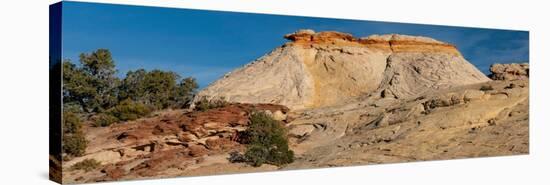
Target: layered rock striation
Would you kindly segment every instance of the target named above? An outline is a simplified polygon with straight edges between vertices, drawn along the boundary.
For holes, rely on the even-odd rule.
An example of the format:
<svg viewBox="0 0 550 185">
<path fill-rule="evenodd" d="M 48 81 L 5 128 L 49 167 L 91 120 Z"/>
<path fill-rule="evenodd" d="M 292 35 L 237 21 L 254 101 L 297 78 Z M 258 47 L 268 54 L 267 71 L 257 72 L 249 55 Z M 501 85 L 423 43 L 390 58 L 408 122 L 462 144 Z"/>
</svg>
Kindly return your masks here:
<svg viewBox="0 0 550 185">
<path fill-rule="evenodd" d="M 86 128 L 86 137 L 89 142 L 85 155 L 63 162 L 63 169 L 70 169 L 74 164 L 89 159 L 94 159 L 102 165 L 94 171 L 71 171 L 63 174 L 65 182 L 91 182 L 164 176 L 168 175 L 175 176 L 187 173 L 202 165 L 208 165 L 204 160 L 209 157 L 216 158 L 215 162 L 228 163 L 225 156 L 231 151 L 240 151 L 244 149 L 242 132 L 248 127 L 250 114 L 255 111 L 260 111 L 275 115 L 280 115 L 278 121 L 286 122 L 286 115 L 288 108 L 279 105 L 265 104 L 244 104 L 234 103 L 223 107 L 200 111 L 188 112 L 180 110 L 168 110 L 162 111 L 151 117 L 118 124 L 103 128 L 92 127 Z"/>
<path fill-rule="evenodd" d="M 356 38 L 350 34 L 330 31 L 316 33 L 312 30 L 301 30 L 284 36 L 289 42 L 258 59 L 226 75 L 198 93 L 196 101 L 202 98 L 212 99 L 222 97 L 231 102 L 254 103 L 270 103 L 284 105 L 292 109 L 302 109 L 324 107 L 335 105 L 347 100 L 362 96 L 367 96 L 383 98 L 403 98 L 413 96 L 427 91 L 489 81 L 490 79 L 465 60 L 455 46 L 431 38 L 393 34 L 383 35 L 373 35 L 368 37 Z"/>
</svg>

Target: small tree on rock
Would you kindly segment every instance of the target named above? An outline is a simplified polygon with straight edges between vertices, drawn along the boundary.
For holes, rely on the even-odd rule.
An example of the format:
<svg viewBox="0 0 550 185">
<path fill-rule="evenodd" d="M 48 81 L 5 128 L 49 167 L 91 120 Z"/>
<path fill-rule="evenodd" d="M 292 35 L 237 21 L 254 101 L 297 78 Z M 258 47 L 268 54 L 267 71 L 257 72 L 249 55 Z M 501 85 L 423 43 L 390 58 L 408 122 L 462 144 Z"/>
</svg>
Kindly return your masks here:
<svg viewBox="0 0 550 185">
<path fill-rule="evenodd" d="M 256 112 L 251 115 L 249 128 L 246 130 L 246 134 L 249 138 L 248 139 L 247 149 L 244 155 L 247 162 L 253 166 L 260 166 L 265 163 L 279 166 L 285 164 L 292 163 L 294 159 L 294 155 L 293 151 L 289 149 L 288 143 L 287 132 L 284 126 L 279 122 L 270 117 L 269 115 L 263 112 Z"/>
</svg>

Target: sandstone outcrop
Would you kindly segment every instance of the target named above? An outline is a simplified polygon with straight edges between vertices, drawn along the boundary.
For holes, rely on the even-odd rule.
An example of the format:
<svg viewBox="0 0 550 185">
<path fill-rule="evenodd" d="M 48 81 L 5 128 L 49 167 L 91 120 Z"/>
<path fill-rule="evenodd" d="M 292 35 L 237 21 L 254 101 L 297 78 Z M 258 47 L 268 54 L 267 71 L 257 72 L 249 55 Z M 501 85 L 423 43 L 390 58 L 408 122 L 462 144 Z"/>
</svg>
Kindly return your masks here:
<svg viewBox="0 0 550 185">
<path fill-rule="evenodd" d="M 64 174 L 64 178 L 75 177 L 71 179 L 65 179 L 66 183 L 75 181 L 82 182 L 90 182 L 110 180 L 140 178 L 166 175 L 166 172 L 171 170 L 180 173 L 194 169 L 189 166 L 202 165 L 204 158 L 215 156 L 221 156 L 225 160 L 223 156 L 232 151 L 240 151 L 244 148 L 240 141 L 240 133 L 245 130 L 249 122 L 249 115 L 254 111 L 264 111 L 270 114 L 278 114 L 284 122 L 289 109 L 281 105 L 265 104 L 241 104 L 237 103 L 218 108 L 202 111 L 189 112 L 181 111 L 165 111 L 150 118 L 145 118 L 105 128 L 99 128 L 91 127 L 86 130 L 87 137 L 90 142 L 85 155 L 62 163 L 64 168 L 68 169 L 73 165 L 86 159 L 94 159 L 103 165 L 99 171 L 92 172 L 70 171 Z"/>
<path fill-rule="evenodd" d="M 317 167 L 347 166 L 352 165 L 389 163 L 493 156 L 529 154 L 529 84 L 527 80 L 516 80 L 514 81 L 491 81 L 483 83 L 452 88 L 434 93 L 419 94 L 418 97 L 404 100 L 391 100 L 387 99 L 360 101 L 344 105 L 321 109 L 307 110 L 296 112 L 300 116 L 288 125 L 292 136 L 293 150 L 301 157 L 296 161 L 284 169 L 297 169 Z M 488 85 L 492 90 L 481 88 Z"/>
<path fill-rule="evenodd" d="M 362 38 L 356 38 L 349 34 L 331 31 L 317 33 L 312 30 L 300 30 L 294 33 L 285 35 L 289 42 L 247 65 L 227 74 L 200 92 L 195 101 L 204 97 L 209 98 L 218 98 L 223 97 L 230 102 L 255 103 L 270 103 L 284 105 L 292 109 L 302 109 L 324 107 L 340 104 L 348 100 L 363 96 L 371 96 L 383 98 L 404 98 L 431 90 L 435 90 L 458 86 L 485 82 L 491 80 L 462 57 L 460 53 L 453 45 L 429 38 L 394 34 L 384 35 L 374 35 Z"/>
<path fill-rule="evenodd" d="M 62 162 L 64 182 L 93 182 L 109 180 L 220 174 L 355 165 L 509 155 L 529 154 L 529 64 L 496 64 L 490 67 L 492 74 L 488 78 L 467 61 L 453 45 L 425 37 L 390 34 L 357 38 L 349 34 L 337 32 L 316 32 L 312 30 L 300 30 L 283 36 L 291 41 L 257 60 L 228 74 L 200 92 L 195 100 L 223 98 L 231 103 L 218 108 L 200 111 L 191 109 L 158 111 L 149 117 L 104 127 L 85 127 L 86 137 L 90 142 L 85 155 Z M 288 129 L 289 144 L 295 155 L 295 161 L 285 166 L 264 165 L 255 167 L 242 163 L 229 162 L 230 152 L 244 152 L 242 132 L 247 128 L 250 112 L 262 111 L 285 124 Z M 102 163 L 100 168 L 89 172 L 68 170 L 73 164 L 86 159 L 94 159 Z"/>
<path fill-rule="evenodd" d="M 528 79 L 529 77 L 529 67 L 528 63 L 522 63 L 520 64 L 514 63 L 510 64 L 495 64 L 491 65 L 490 70 L 491 71 L 490 78 L 494 80 L 515 80 Z"/>
</svg>

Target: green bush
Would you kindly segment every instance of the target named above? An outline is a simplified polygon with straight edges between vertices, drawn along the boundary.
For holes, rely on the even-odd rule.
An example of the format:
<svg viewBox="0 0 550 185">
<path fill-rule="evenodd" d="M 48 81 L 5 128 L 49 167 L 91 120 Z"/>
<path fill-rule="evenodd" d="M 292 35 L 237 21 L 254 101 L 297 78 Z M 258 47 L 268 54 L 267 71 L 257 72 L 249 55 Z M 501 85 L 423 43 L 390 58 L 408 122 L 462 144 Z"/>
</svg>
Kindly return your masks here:
<svg viewBox="0 0 550 185">
<path fill-rule="evenodd" d="M 197 81 L 196 83 L 196 79 L 191 77 L 188 77 L 181 80 L 176 89 L 175 103 L 170 107 L 175 108 L 189 108 L 196 93 L 196 91 L 199 87 Z"/>
<path fill-rule="evenodd" d="M 82 126 L 80 118 L 74 113 L 66 111 L 64 111 L 63 114 L 63 121 L 62 119 L 63 127 L 63 133 L 76 133 L 80 131 Z"/>
<path fill-rule="evenodd" d="M 234 163 L 247 162 L 247 161 L 244 155 L 240 153 L 237 151 L 233 151 L 229 153 L 229 157 L 227 158 L 229 162 Z"/>
<path fill-rule="evenodd" d="M 93 117 L 92 116 L 93 126 L 98 127 L 104 127 L 109 126 L 114 123 L 120 121 L 128 121 L 137 119 L 148 115 L 152 112 L 152 108 L 142 103 L 136 102 L 129 99 L 122 101 L 114 107 L 103 113 L 100 113 Z"/>
<path fill-rule="evenodd" d="M 101 113 L 93 117 L 93 126 L 98 127 L 106 127 L 111 125 L 111 124 L 116 122 L 119 121 L 118 119 L 110 114 L 102 113 Z"/>
<path fill-rule="evenodd" d="M 71 167 L 72 170 L 83 170 L 87 172 L 93 170 L 97 168 L 101 165 L 100 162 L 99 162 L 94 159 L 86 159 L 82 161 L 77 163 L 72 166 Z"/>
<path fill-rule="evenodd" d="M 72 156 L 80 156 L 85 153 L 87 145 L 87 141 L 82 130 L 82 124 L 80 119 L 77 114 L 68 111 L 64 111 L 62 121 L 63 132 L 62 145 L 63 152 L 68 154 Z"/>
<path fill-rule="evenodd" d="M 151 108 L 142 103 L 132 101 L 132 100 L 127 99 L 127 100 L 122 101 L 117 105 L 108 111 L 108 115 L 109 114 L 113 116 L 117 119 L 121 121 L 125 121 L 134 120 L 145 116 L 151 113 Z"/>
<path fill-rule="evenodd" d="M 198 85 L 195 79 L 189 77 L 180 80 L 180 76 L 174 72 L 157 70 L 148 71 L 144 69 L 139 69 L 135 71 L 129 71 L 119 87 L 119 99 L 122 100 L 129 99 L 140 102 L 153 107 L 156 109 L 173 108 L 187 108 L 189 105 L 194 95 Z"/>
<path fill-rule="evenodd" d="M 206 97 L 202 97 L 195 105 L 195 110 L 200 111 L 205 111 L 211 109 L 224 107 L 228 105 L 229 104 L 225 99 L 224 97 L 219 98 L 215 99 L 208 100 L 208 98 Z"/>
<path fill-rule="evenodd" d="M 255 167 L 258 167 L 265 163 L 267 163 L 267 157 L 269 154 L 268 148 L 264 147 L 260 145 L 251 145 L 247 147 L 247 150 L 245 154 L 245 158 L 246 162 Z"/>
<path fill-rule="evenodd" d="M 85 152 L 88 142 L 82 132 L 76 132 L 78 133 L 73 133 L 71 134 L 67 133 L 63 135 L 63 144 L 62 142 L 63 148 L 63 152 L 73 156 L 82 156 Z"/>
<path fill-rule="evenodd" d="M 247 162 L 251 165 L 257 167 L 265 163 L 279 166 L 285 164 L 292 163 L 294 159 L 294 155 L 293 151 L 289 149 L 288 143 L 287 132 L 285 128 L 282 124 L 275 120 L 267 114 L 262 112 L 252 113 L 250 119 L 250 123 L 249 127 L 246 131 L 246 135 L 249 137 L 248 142 L 247 149 L 244 155 Z"/>
</svg>

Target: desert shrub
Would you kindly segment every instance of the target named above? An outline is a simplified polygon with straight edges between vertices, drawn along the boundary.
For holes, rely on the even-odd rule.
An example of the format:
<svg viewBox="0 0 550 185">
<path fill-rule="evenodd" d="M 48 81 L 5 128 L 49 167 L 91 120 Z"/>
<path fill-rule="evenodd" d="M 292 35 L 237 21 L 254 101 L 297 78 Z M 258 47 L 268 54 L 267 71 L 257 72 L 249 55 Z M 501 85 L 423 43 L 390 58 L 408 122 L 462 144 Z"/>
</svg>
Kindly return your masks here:
<svg viewBox="0 0 550 185">
<path fill-rule="evenodd" d="M 62 145 L 63 152 L 73 156 L 82 156 L 85 152 L 88 142 L 82 132 L 76 132 L 78 133 L 73 133 L 71 134 L 67 133 L 63 135 L 63 141 Z"/>
<path fill-rule="evenodd" d="M 100 162 L 99 162 L 94 159 L 86 159 L 82 161 L 77 163 L 72 166 L 71 167 L 72 170 L 83 170 L 87 172 L 93 170 L 97 168 L 101 165 Z"/>
<path fill-rule="evenodd" d="M 176 89 L 176 95 L 174 99 L 174 101 L 175 101 L 173 105 L 170 106 L 173 108 L 186 108 L 190 107 L 190 106 L 198 88 L 199 87 L 197 82 L 195 78 L 189 77 L 188 77 L 181 80 Z"/>
<path fill-rule="evenodd" d="M 144 69 L 139 69 L 135 71 L 129 71 L 119 87 L 119 98 L 122 100 L 129 99 L 140 102 L 153 107 L 156 109 L 160 109 L 172 107 L 173 108 L 184 108 L 188 107 L 198 86 L 197 81 L 193 78 L 185 78 L 181 80 L 179 75 L 173 72 L 157 70 L 148 71 Z"/>
<path fill-rule="evenodd" d="M 264 112 L 256 112 L 251 115 L 249 128 L 246 130 L 248 139 L 247 149 L 244 155 L 246 161 L 253 166 L 260 166 L 265 163 L 279 166 L 293 162 L 294 158 L 294 154 L 292 150 L 289 149 L 288 143 L 287 132 L 284 126 Z"/>
<path fill-rule="evenodd" d="M 109 110 L 108 111 L 107 113 L 119 120 L 122 121 L 126 121 L 138 119 L 151 113 L 151 108 L 142 103 L 132 101 L 132 100 L 128 99 L 123 101 L 122 101 L 117 105 Z"/>
<path fill-rule="evenodd" d="M 63 111 L 62 125 L 63 129 L 62 146 L 63 152 L 72 156 L 80 156 L 84 153 L 87 146 L 87 141 L 82 130 L 82 124 L 80 119 L 77 114 L 67 111 Z"/>
<path fill-rule="evenodd" d="M 205 111 L 211 109 L 224 107 L 228 105 L 229 104 L 225 99 L 224 97 L 217 98 L 209 100 L 208 99 L 207 97 L 202 97 L 195 105 L 195 110 L 200 111 Z"/>
<path fill-rule="evenodd" d="M 247 161 L 244 155 L 236 151 L 234 151 L 229 153 L 229 157 L 227 158 L 229 162 L 233 163 L 246 162 L 247 162 Z"/>
<path fill-rule="evenodd" d="M 79 115 L 80 115 L 87 113 L 83 111 L 81 106 L 77 103 L 73 102 L 64 102 L 63 105 L 63 111 L 66 112 L 70 112 Z"/>
<path fill-rule="evenodd" d="M 117 118 L 110 114 L 102 113 L 100 113 L 93 117 L 92 122 L 93 120 L 93 126 L 98 127 L 106 127 L 111 125 L 111 124 L 116 122 L 119 121 Z"/>
<path fill-rule="evenodd" d="M 492 86 L 488 85 L 485 85 L 481 86 L 480 90 L 483 91 L 487 91 L 494 90 Z"/>
<path fill-rule="evenodd" d="M 247 147 L 247 150 L 244 156 L 245 156 L 246 162 L 255 167 L 258 167 L 265 163 L 267 163 L 267 157 L 269 154 L 269 149 L 260 145 L 252 145 Z"/>
<path fill-rule="evenodd" d="M 63 121 L 62 119 L 63 127 L 63 132 L 66 133 L 76 133 L 80 131 L 82 126 L 81 121 L 77 114 L 76 114 L 72 112 L 64 111 L 63 114 Z"/>
</svg>

